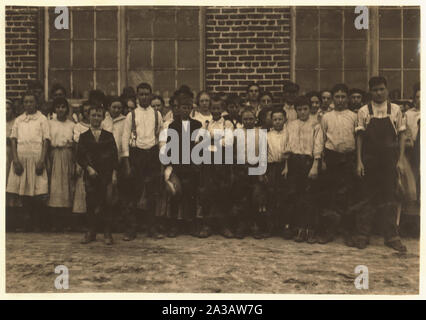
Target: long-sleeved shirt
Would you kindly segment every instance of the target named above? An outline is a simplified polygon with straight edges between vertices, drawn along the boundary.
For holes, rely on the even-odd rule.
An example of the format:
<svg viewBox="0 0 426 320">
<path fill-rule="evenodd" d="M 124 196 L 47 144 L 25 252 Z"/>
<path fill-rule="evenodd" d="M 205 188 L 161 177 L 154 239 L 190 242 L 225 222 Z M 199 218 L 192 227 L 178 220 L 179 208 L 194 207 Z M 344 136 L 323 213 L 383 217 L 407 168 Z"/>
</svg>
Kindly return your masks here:
<svg viewBox="0 0 426 320">
<path fill-rule="evenodd" d="M 112 125 L 113 123 L 112 132 L 117 146 L 118 154 L 119 158 L 123 157 L 122 139 L 125 121 L 126 117 L 124 115 L 120 115 L 117 117 L 112 119 Z"/>
<path fill-rule="evenodd" d="M 297 113 L 295 109 L 294 105 L 290 105 L 286 104 L 283 107 L 283 108 L 286 113 L 287 120 L 288 122 L 293 121 L 297 119 Z"/>
<path fill-rule="evenodd" d="M 285 150 L 286 155 L 290 154 L 307 155 L 311 156 L 315 159 L 320 159 L 323 151 L 323 133 L 320 124 L 310 119 L 306 121 L 302 121 L 298 119 L 287 123 L 285 128 L 287 136 L 288 136 L 286 145 Z"/>
<path fill-rule="evenodd" d="M 325 114 L 324 115 L 321 122 L 321 126 L 324 134 L 325 148 L 334 151 L 342 153 L 350 152 L 355 150 L 355 129 L 357 126 L 357 115 L 353 112 L 347 109 L 342 111 L 333 110 Z"/>
<path fill-rule="evenodd" d="M 420 110 L 413 108 L 408 110 L 405 114 L 406 118 L 406 123 L 408 136 L 411 140 L 410 143 L 416 140 L 418 133 L 419 130 L 418 121 L 420 118 Z"/>
<path fill-rule="evenodd" d="M 157 138 L 159 134 L 163 128 L 163 121 L 160 112 L 156 111 L 150 106 L 143 108 L 139 106 L 135 109 L 135 116 L 136 132 L 137 136 L 136 141 L 136 147 L 142 149 L 149 149 L 155 146 L 158 142 Z M 132 131 L 132 114 L 133 113 L 129 112 L 126 117 L 123 131 L 122 140 L 122 151 L 123 157 L 129 157 L 129 142 L 131 137 Z M 157 132 L 155 132 L 155 111 L 158 115 Z"/>
<path fill-rule="evenodd" d="M 273 128 L 267 135 L 268 149 L 268 163 L 278 162 L 282 162 L 284 158 L 284 155 L 287 138 L 287 133 L 284 129 L 284 127 L 281 131 L 277 131 Z"/>
<path fill-rule="evenodd" d="M 223 138 L 221 138 L 222 142 L 222 146 L 227 146 L 225 147 L 232 146 L 233 144 L 234 138 L 232 133 L 234 129 L 234 126 L 231 121 L 227 120 L 225 120 L 222 116 L 219 120 L 215 121 L 216 120 L 210 120 L 212 121 L 208 123 L 207 129 L 209 132 L 211 138 L 213 139 L 214 137 L 215 130 L 217 130 L 220 132 L 225 129 L 224 134 L 225 134 Z"/>
</svg>

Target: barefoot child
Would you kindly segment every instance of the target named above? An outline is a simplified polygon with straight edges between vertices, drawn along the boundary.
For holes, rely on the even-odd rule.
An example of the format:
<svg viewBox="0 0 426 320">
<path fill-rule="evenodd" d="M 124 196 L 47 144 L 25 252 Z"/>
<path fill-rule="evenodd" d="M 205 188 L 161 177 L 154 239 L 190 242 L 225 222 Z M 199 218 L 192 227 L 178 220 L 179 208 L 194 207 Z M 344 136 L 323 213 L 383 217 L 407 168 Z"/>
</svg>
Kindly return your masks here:
<svg viewBox="0 0 426 320">
<path fill-rule="evenodd" d="M 295 107 L 298 119 L 288 123 L 285 128 L 288 138 L 285 152 L 288 159 L 288 185 L 292 187 L 289 204 L 293 206 L 292 215 L 292 219 L 297 229 L 297 233 L 294 241 L 301 242 L 316 243 L 316 237 L 315 232 L 317 216 L 316 205 L 314 202 L 315 188 L 314 180 L 318 178 L 318 166 L 323 149 L 323 134 L 320 125 L 309 117 L 310 113 L 310 105 L 309 100 L 305 97 L 298 97 L 295 102 Z"/>
<path fill-rule="evenodd" d="M 24 208 L 29 219 L 30 223 L 25 226 L 28 231 L 34 227 L 37 229 L 45 227 L 45 210 L 43 202 L 47 196 L 48 192 L 48 179 L 45 164 L 48 146 L 48 141 L 50 137 L 49 127 L 47 118 L 39 111 L 37 111 L 37 96 L 31 92 L 25 92 L 22 98 L 25 112 L 16 119 L 10 134 L 12 155 L 12 165 L 10 169 L 7 185 L 6 192 L 18 195 L 24 197 Z"/>
<path fill-rule="evenodd" d="M 87 231 L 81 243 L 85 244 L 96 240 L 97 229 L 101 226 L 104 232 L 105 244 L 112 245 L 113 241 L 111 233 L 111 203 L 112 189 L 117 183 L 118 155 L 117 148 L 113 134 L 101 128 L 101 122 L 103 121 L 105 112 L 102 106 L 95 105 L 90 108 L 89 114 L 90 124 L 90 129 L 83 133 L 80 137 L 77 148 L 77 161 L 84 171 L 86 189 L 87 217 Z"/>
<path fill-rule="evenodd" d="M 50 156 L 51 170 L 51 178 L 50 193 L 48 205 L 51 209 L 51 221 L 54 228 L 60 231 L 64 228 L 64 226 L 68 227 L 70 222 L 69 210 L 72 208 L 74 197 L 74 181 L 73 179 L 75 166 L 73 152 L 73 133 L 75 125 L 73 121 L 67 119 L 69 112 L 69 106 L 66 98 L 56 98 L 53 102 L 53 109 L 56 113 L 56 117 L 49 120 L 49 124 L 51 140 Z"/>
</svg>

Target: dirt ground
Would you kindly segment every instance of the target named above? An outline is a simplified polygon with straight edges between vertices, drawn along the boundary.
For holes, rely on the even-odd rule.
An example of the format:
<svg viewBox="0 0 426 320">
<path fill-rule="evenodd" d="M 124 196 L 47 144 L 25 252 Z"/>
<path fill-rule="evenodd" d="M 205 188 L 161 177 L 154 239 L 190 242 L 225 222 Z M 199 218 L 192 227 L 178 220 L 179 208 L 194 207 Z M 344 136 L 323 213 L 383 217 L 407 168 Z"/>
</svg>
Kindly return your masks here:
<svg viewBox="0 0 426 320">
<path fill-rule="evenodd" d="M 229 240 L 216 235 L 206 239 L 198 239 L 188 236 L 180 236 L 176 238 L 155 240 L 142 236 L 131 242 L 123 242 L 120 234 L 114 234 L 115 244 L 111 247 L 104 246 L 102 235 L 98 235 L 98 240 L 88 245 L 80 245 L 82 235 L 77 233 L 58 234 L 6 233 L 6 293 L 32 293 L 65 292 L 55 289 L 54 282 L 58 275 L 53 271 L 57 265 L 65 265 L 69 270 L 69 292 L 169 292 L 200 293 L 267 293 L 330 294 L 418 294 L 419 280 L 419 239 L 404 239 L 409 253 L 401 255 L 384 246 L 382 238 L 374 237 L 370 246 L 364 250 L 346 247 L 341 238 L 328 245 L 297 243 L 276 237 L 262 240 L 250 238 Z M 354 270 L 357 265 L 366 265 L 369 270 L 369 290 L 357 290 L 354 285 L 355 274 Z"/>
</svg>

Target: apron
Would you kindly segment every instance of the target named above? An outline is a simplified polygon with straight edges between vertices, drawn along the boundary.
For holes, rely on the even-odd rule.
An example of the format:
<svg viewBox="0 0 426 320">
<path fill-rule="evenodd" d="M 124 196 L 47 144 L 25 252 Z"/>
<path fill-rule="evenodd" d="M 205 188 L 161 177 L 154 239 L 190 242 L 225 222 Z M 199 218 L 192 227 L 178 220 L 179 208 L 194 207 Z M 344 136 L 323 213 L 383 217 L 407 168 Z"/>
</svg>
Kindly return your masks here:
<svg viewBox="0 0 426 320">
<path fill-rule="evenodd" d="M 396 166 L 398 158 L 398 138 L 390 117 L 391 111 L 391 105 L 388 101 L 387 108 L 387 117 L 383 118 L 374 118 L 371 102 L 368 106 L 369 112 L 371 119 L 366 129 L 363 141 L 363 156 L 365 169 L 366 191 L 378 205 L 390 203 L 396 201 L 397 171 Z"/>
</svg>

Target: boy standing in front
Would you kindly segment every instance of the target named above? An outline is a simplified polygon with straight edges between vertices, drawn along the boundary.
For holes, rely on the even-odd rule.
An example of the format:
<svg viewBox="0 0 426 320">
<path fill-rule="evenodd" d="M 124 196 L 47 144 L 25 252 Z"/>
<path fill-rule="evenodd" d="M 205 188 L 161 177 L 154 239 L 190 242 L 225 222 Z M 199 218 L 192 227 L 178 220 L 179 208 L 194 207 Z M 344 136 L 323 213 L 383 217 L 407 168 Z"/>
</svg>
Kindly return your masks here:
<svg viewBox="0 0 426 320">
<path fill-rule="evenodd" d="M 136 108 L 127 114 L 123 130 L 122 141 L 123 158 L 126 175 L 129 179 L 129 183 L 128 196 L 129 194 L 128 206 L 126 210 L 126 233 L 123 239 L 125 241 L 130 241 L 136 238 L 136 209 L 138 202 L 143 202 L 142 208 L 147 210 L 149 229 L 150 236 L 154 238 L 163 238 L 164 236 L 161 232 L 161 226 L 163 218 L 158 213 L 160 192 L 161 164 L 159 160 L 159 133 L 163 127 L 163 121 L 160 112 L 155 110 L 150 106 L 152 93 L 151 85 L 145 83 L 140 83 L 137 88 L 137 96 L 138 102 Z"/>
<path fill-rule="evenodd" d="M 372 210 L 364 209 L 358 214 L 357 221 L 358 235 L 355 240 L 355 245 L 362 250 L 368 245 L 373 221 L 373 212 L 378 211 L 382 214 L 381 220 L 384 234 L 385 245 L 403 253 L 407 249 L 402 243 L 398 234 L 397 219 L 397 170 L 403 171 L 402 161 L 405 151 L 405 133 L 406 127 L 403 121 L 403 116 L 399 106 L 395 104 L 391 104 L 388 99 L 387 80 L 383 77 L 373 77 L 368 81 L 372 99 L 370 103 L 360 108 L 358 112 L 357 141 L 357 175 L 363 178 L 365 196 Z"/>
<path fill-rule="evenodd" d="M 101 128 L 101 122 L 103 121 L 105 112 L 101 106 L 92 106 L 89 113 L 90 125 L 90 129 L 80 135 L 77 150 L 77 162 L 83 169 L 85 173 L 87 213 L 87 223 L 88 231 L 81 243 L 84 244 L 95 241 L 97 228 L 101 224 L 103 227 L 105 239 L 105 244 L 112 245 L 113 240 L 111 233 L 111 214 L 110 201 L 112 193 L 112 189 L 117 183 L 118 153 L 113 134 Z"/>
<path fill-rule="evenodd" d="M 338 226 L 338 222 L 342 219 L 345 235 L 345 242 L 351 246 L 350 228 L 355 224 L 351 223 L 348 209 L 350 204 L 349 200 L 353 193 L 355 173 L 355 130 L 357 123 L 357 115 L 353 112 L 347 109 L 348 105 L 348 87 L 344 84 L 336 84 L 331 91 L 335 108 L 323 116 L 321 123 L 325 141 L 324 154 L 324 161 L 326 165 L 325 179 L 326 195 L 326 210 L 323 212 L 321 233 L 319 237 L 319 243 L 324 244 L 333 240 Z"/>
<path fill-rule="evenodd" d="M 316 183 L 314 182 L 318 177 L 318 168 L 323 150 L 323 133 L 320 124 L 310 118 L 310 104 L 309 99 L 303 96 L 297 98 L 295 102 L 295 108 L 297 113 L 298 119 L 287 123 L 285 127 L 287 137 L 287 141 L 285 149 L 285 156 L 288 160 L 288 184 L 292 189 L 289 193 L 289 205 L 292 209 L 291 219 L 297 229 L 297 233 L 294 241 L 299 242 L 317 243 L 317 239 L 315 234 L 315 230 L 317 222 L 317 210 L 315 201 Z"/>
</svg>

